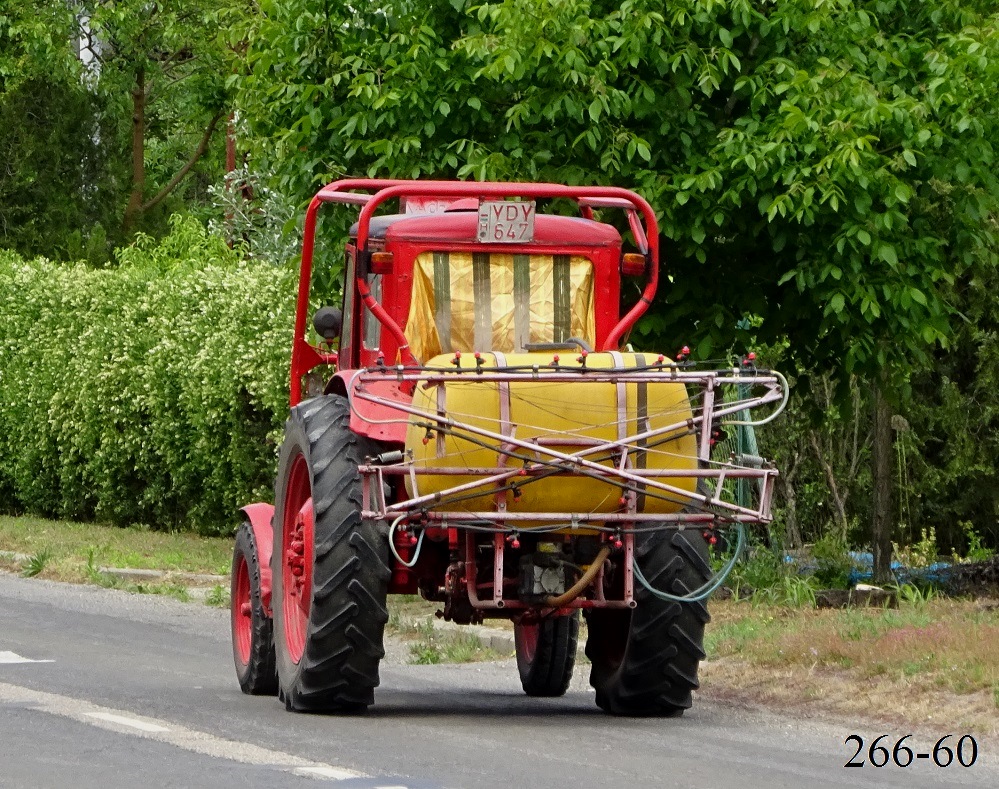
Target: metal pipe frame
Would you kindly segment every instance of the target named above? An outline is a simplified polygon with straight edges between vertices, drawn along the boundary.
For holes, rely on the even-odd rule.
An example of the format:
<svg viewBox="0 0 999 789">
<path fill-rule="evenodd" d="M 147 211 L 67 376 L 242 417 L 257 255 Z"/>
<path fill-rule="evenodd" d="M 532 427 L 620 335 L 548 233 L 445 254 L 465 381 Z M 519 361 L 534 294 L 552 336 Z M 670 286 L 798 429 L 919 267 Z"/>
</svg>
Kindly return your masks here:
<svg viewBox="0 0 999 789">
<path fill-rule="evenodd" d="M 553 612 L 555 609 L 541 609 L 517 599 L 505 599 L 502 593 L 504 579 L 502 573 L 505 546 L 503 534 L 496 534 L 493 539 L 494 557 L 492 583 L 485 586 L 492 586 L 491 599 L 480 598 L 477 574 L 476 552 L 477 544 L 473 535 L 467 533 L 465 540 L 464 580 L 470 604 L 477 611 L 536 611 L 541 617 Z M 632 564 L 634 553 L 634 533 L 622 532 L 622 541 L 625 567 L 624 592 L 621 600 L 609 600 L 603 594 L 603 567 L 593 581 L 595 592 L 593 598 L 579 597 L 560 607 L 558 611 L 567 613 L 577 609 L 628 609 L 635 608 Z"/>
<path fill-rule="evenodd" d="M 652 438 L 668 438 L 671 434 L 699 429 L 701 435 L 699 460 L 708 461 L 710 429 L 717 419 L 782 399 L 778 379 L 773 376 L 756 376 L 751 380 L 768 388 L 765 394 L 716 408 L 714 394 L 719 385 L 746 383 L 746 377 L 699 373 L 685 383 L 699 382 L 705 389 L 704 403 L 698 415 L 663 427 L 648 430 L 620 439 L 604 440 L 577 437 L 550 439 L 559 446 L 583 446 L 577 453 L 562 452 L 537 439 L 517 439 L 504 408 L 500 433 L 446 417 L 446 381 L 419 375 L 411 380 L 437 386 L 435 413 L 368 393 L 363 384 L 370 380 L 384 380 L 379 374 L 355 376 L 348 395 L 407 415 L 422 418 L 437 427 L 437 452 L 444 454 L 444 430 L 475 435 L 496 443 L 495 449 L 504 462 L 516 448 L 537 457 L 537 462 L 518 469 L 450 467 L 445 474 L 462 475 L 482 474 L 481 478 L 422 496 L 418 492 L 418 477 L 442 471 L 437 467 L 418 468 L 409 463 L 361 468 L 365 479 L 377 468 L 380 475 L 409 475 L 414 495 L 404 501 L 384 505 L 381 513 L 365 508 L 373 517 L 390 518 L 422 511 L 429 505 L 444 503 L 449 496 L 489 488 L 516 477 L 527 477 L 525 484 L 542 475 L 586 476 L 638 485 L 644 490 L 654 489 L 707 509 L 711 520 L 751 523 L 771 521 L 770 507 L 777 470 L 766 468 L 738 468 L 728 465 L 697 469 L 635 469 L 627 463 L 630 452 L 647 452 L 647 448 L 637 444 Z M 726 478 L 761 479 L 764 485 L 759 507 L 754 510 L 720 499 Z M 496 511 L 469 513 L 482 520 L 564 520 L 565 513 L 511 513 L 506 510 L 506 498 L 496 495 Z M 659 477 L 716 479 L 715 495 L 708 496 L 661 482 Z M 588 521 L 644 520 L 671 521 L 669 516 L 634 513 L 634 501 L 629 502 L 629 513 L 606 513 L 586 515 Z M 622 453 L 619 467 L 609 467 L 586 458 L 601 451 L 613 454 Z M 501 373 L 483 373 L 472 380 L 502 384 L 524 378 Z M 636 382 L 655 383 L 672 382 L 672 375 L 640 375 Z M 576 375 L 575 382 L 598 381 L 598 377 Z M 609 380 L 619 383 L 622 376 L 612 375 Z M 450 512 L 452 520 L 464 520 Z M 575 469 L 586 469 L 583 475 Z"/>
</svg>

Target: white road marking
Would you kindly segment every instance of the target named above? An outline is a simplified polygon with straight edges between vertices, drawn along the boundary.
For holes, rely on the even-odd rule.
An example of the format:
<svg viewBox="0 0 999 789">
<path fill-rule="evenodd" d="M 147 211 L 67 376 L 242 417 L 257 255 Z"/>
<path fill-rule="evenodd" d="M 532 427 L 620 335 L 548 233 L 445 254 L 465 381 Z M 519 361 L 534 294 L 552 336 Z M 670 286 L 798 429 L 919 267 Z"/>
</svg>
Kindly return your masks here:
<svg viewBox="0 0 999 789">
<path fill-rule="evenodd" d="M 332 767 L 301 767 L 294 770 L 296 774 L 307 776 L 327 778 L 338 780 L 345 780 L 359 777 L 359 774 L 353 771 Z"/>
<path fill-rule="evenodd" d="M 35 663 L 51 663 L 56 661 L 50 659 L 36 660 L 23 657 L 11 651 L 0 651 L 0 664 L 12 664 Z"/>
<path fill-rule="evenodd" d="M 156 740 L 192 752 L 252 765 L 293 771 L 306 770 L 316 777 L 338 780 L 371 778 L 367 774 L 334 765 L 315 762 L 289 753 L 272 750 L 248 743 L 230 740 L 161 720 L 145 717 L 140 719 L 122 710 L 107 708 L 82 700 L 0 682 L 0 708 L 5 703 L 25 705 L 42 712 L 67 718 L 108 730 L 120 735 Z M 122 732 L 123 725 L 132 729 Z"/>
<path fill-rule="evenodd" d="M 155 724 L 148 723 L 138 719 L 105 712 L 85 712 L 85 716 L 99 719 L 148 732 L 166 732 L 171 730 L 169 728 Z"/>
</svg>

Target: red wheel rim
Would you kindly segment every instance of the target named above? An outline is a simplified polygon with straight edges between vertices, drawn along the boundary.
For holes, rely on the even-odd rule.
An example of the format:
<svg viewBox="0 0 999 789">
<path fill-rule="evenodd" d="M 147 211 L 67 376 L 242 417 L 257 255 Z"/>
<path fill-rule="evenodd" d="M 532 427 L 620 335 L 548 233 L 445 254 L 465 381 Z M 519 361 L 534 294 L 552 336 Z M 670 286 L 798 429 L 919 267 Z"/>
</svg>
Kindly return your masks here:
<svg viewBox="0 0 999 789">
<path fill-rule="evenodd" d="M 252 636 L 252 606 L 250 594 L 250 583 L 248 567 L 245 557 L 240 553 L 237 561 L 235 586 L 232 592 L 231 611 L 233 635 L 238 659 L 243 666 L 249 665 Z"/>
<path fill-rule="evenodd" d="M 311 605 L 313 550 L 313 507 L 311 491 L 311 475 L 304 455 L 298 454 L 292 462 L 286 485 L 282 523 L 282 604 L 285 644 L 292 663 L 298 664 L 304 652 Z"/>
<path fill-rule="evenodd" d="M 527 665 L 533 664 L 539 639 L 540 628 L 540 624 L 519 624 L 515 626 L 515 638 L 518 658 Z"/>
</svg>

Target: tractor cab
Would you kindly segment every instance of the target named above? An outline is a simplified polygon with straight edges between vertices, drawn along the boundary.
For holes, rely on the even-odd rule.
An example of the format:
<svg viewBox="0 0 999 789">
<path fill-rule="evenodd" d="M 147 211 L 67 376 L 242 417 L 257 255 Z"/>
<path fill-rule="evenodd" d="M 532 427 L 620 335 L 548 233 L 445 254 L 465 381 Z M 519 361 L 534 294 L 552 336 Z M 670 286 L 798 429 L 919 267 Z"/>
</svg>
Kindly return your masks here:
<svg viewBox="0 0 999 789">
<path fill-rule="evenodd" d="M 582 189 L 542 184 L 478 184 L 459 182 L 407 182 L 360 180 L 334 183 L 319 192 L 307 212 L 292 368 L 292 406 L 301 399 L 303 375 L 321 363 L 334 363 L 341 371 L 385 364 L 422 363 L 440 354 L 498 351 L 512 354 L 580 340 L 586 349 L 602 349 L 616 344 L 647 307 L 656 282 L 658 238 L 646 239 L 645 228 L 655 215 L 644 201 L 626 190 L 609 187 Z M 362 205 L 361 216 L 351 229 L 347 247 L 342 326 L 338 354 L 317 353 L 304 337 L 306 323 L 317 210 L 326 203 Z M 594 220 L 594 209 L 624 209 L 639 251 L 622 254 L 622 237 L 614 226 Z M 642 298 L 621 321 L 620 309 L 622 274 L 647 275 Z M 579 205 L 579 217 L 538 213 L 538 199 L 567 198 Z M 394 199 L 402 212 L 379 214 L 374 211 Z"/>
</svg>

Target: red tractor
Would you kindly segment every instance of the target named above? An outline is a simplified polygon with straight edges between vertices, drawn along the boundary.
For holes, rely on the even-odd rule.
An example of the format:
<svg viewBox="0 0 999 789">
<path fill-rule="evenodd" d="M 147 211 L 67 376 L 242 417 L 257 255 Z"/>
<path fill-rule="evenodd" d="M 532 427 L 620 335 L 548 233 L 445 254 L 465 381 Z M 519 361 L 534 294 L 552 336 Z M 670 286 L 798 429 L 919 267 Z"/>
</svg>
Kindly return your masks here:
<svg viewBox="0 0 999 789">
<path fill-rule="evenodd" d="M 619 347 L 655 295 L 659 269 L 657 224 L 653 210 L 639 195 L 621 188 L 511 183 L 426 182 L 357 179 L 336 182 L 319 191 L 307 210 L 291 362 L 291 410 L 280 455 L 274 504 L 249 504 L 234 549 L 231 620 L 236 673 L 245 693 L 278 693 L 289 710 L 353 710 L 372 704 L 382 656 L 387 594 L 417 594 L 441 604 L 440 617 L 462 625 L 499 617 L 513 620 L 521 685 L 531 696 L 560 696 L 570 684 L 582 614 L 587 621 L 586 651 L 598 706 L 615 715 L 676 715 L 690 706 L 703 650 L 708 598 L 735 559 L 715 573 L 707 550 L 717 531 L 735 531 L 734 556 L 744 544 L 745 525 L 767 522 L 776 470 L 753 453 L 719 450 L 726 432 L 770 420 L 786 401 L 786 384 L 779 374 L 757 369 L 749 357 L 727 369 L 699 369 L 683 350 L 676 358 Z M 308 336 L 317 210 L 329 202 L 360 208 L 347 245 L 343 307 L 321 306 L 313 315 L 314 338 Z M 622 210 L 635 251 L 624 252 L 621 232 L 594 215 Z M 637 301 L 622 314 L 623 282 L 639 280 Z M 554 208 L 577 207 L 577 217 L 540 212 Z M 767 414 L 754 420 L 749 412 L 760 405 Z"/>
</svg>

